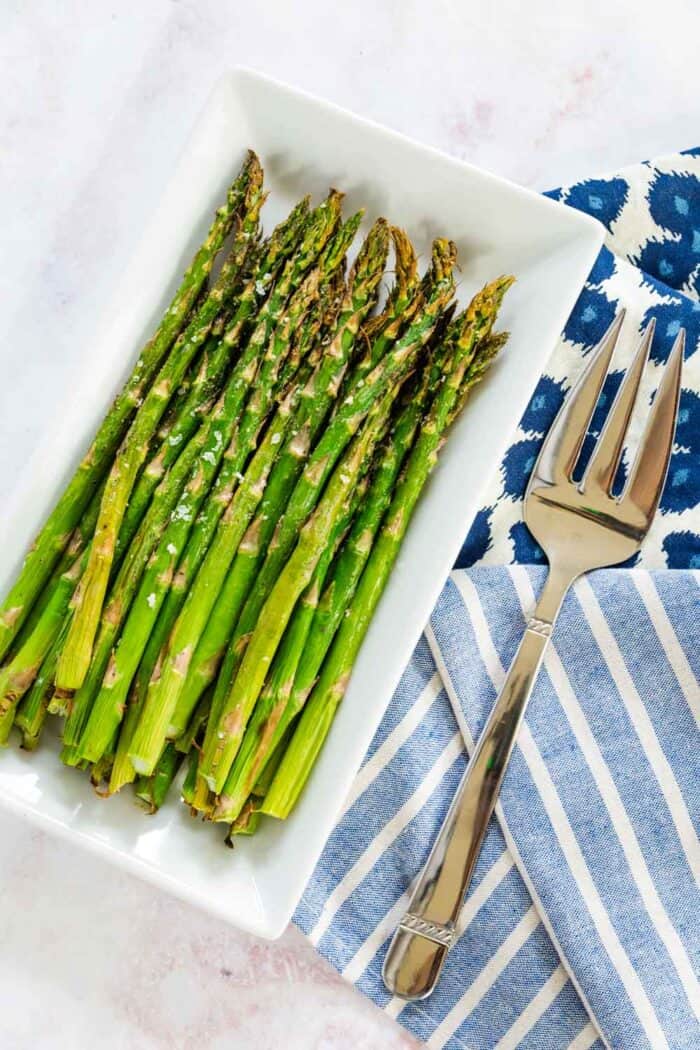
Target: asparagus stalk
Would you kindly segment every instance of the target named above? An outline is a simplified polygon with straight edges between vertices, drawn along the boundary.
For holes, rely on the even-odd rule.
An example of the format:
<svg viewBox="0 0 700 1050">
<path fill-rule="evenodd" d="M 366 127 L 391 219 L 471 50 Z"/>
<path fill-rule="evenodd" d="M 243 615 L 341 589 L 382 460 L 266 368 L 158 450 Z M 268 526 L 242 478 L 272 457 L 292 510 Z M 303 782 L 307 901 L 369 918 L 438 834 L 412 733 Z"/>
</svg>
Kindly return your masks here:
<svg viewBox="0 0 700 1050">
<path fill-rule="evenodd" d="M 182 606 L 187 590 L 210 543 L 218 521 L 217 506 L 209 504 L 201 518 L 196 524 L 166 602 L 155 633 L 159 635 L 159 642 L 163 644 Z M 332 243 L 328 245 L 320 264 L 322 275 L 337 273 L 344 254 L 354 233 L 356 219 L 351 219 L 339 232 Z M 235 483 L 236 477 L 236 467 L 225 463 L 225 468 L 218 484 L 224 488 Z M 314 324 L 304 326 L 302 339 L 314 335 Z M 152 667 L 154 663 L 154 647 L 149 646 Z"/>
<path fill-rule="evenodd" d="M 76 745 L 85 726 L 85 720 L 102 680 L 116 635 L 128 610 L 145 564 L 174 506 L 198 456 L 208 451 L 202 446 L 213 431 L 215 444 L 217 427 L 209 427 L 193 438 L 159 488 L 130 548 L 110 595 L 86 680 L 75 695 L 64 733 L 66 742 Z M 263 306 L 257 326 L 233 371 L 226 388 L 225 401 L 227 418 L 235 421 L 246 399 L 256 372 L 260 348 L 279 314 L 288 291 L 299 278 L 290 259 L 273 293 Z M 230 496 L 233 468 L 229 466 L 217 478 L 216 500 L 210 501 L 215 513 L 220 513 Z M 277 244 L 284 246 L 297 237 L 299 219 L 294 216 L 305 214 L 301 205 L 293 213 L 294 223 L 278 228 Z M 308 220 L 309 229 L 315 229 L 327 212 L 334 216 L 340 205 L 333 198 L 329 204 L 318 209 L 317 217 Z M 240 321 L 241 316 L 228 330 L 224 338 L 229 338 Z M 57 690 L 57 699 L 51 703 L 54 710 L 62 697 L 62 691 Z M 309 240 L 307 231 L 304 244 Z"/>
<path fill-rule="evenodd" d="M 62 576 L 34 631 L 13 659 L 0 673 L 0 716 L 6 714 L 9 709 L 13 708 L 31 686 L 38 672 L 42 662 L 58 633 L 65 616 L 69 601 L 75 590 L 80 574 L 87 562 L 87 549 L 81 557 L 77 557 L 73 564 Z"/>
<path fill-rule="evenodd" d="M 280 741 L 267 763 L 263 772 L 254 786 L 240 814 L 232 824 L 226 839 L 226 844 L 233 848 L 233 837 L 237 835 L 250 836 L 257 831 L 262 817 L 261 806 L 281 760 L 287 743 L 286 734 Z"/>
<path fill-rule="evenodd" d="M 239 214 L 251 181 L 257 177 L 259 164 L 254 154 L 249 153 L 241 173 L 230 189 L 226 203 L 218 210 L 206 239 L 192 261 L 156 332 L 143 349 L 131 374 L 101 425 L 96 436 L 73 477 L 46 521 L 25 560 L 19 575 L 0 608 L 0 658 L 4 655 L 41 590 L 119 444 L 143 396 L 180 331 L 212 268 L 215 259 Z"/>
<path fill-rule="evenodd" d="M 223 702 L 233 682 L 261 610 L 297 538 L 300 529 L 316 502 L 331 470 L 372 406 L 387 387 L 408 371 L 419 351 L 431 336 L 443 310 L 454 293 L 453 271 L 456 253 L 453 243 L 440 239 L 433 245 L 433 259 L 422 307 L 401 337 L 368 374 L 362 364 L 357 376 L 318 442 L 290 496 L 281 483 L 284 495 L 278 508 L 279 514 L 286 507 L 267 549 L 264 560 L 247 594 L 220 671 L 213 702 L 213 717 L 209 720 L 204 748 L 213 754 L 214 742 L 212 738 Z M 252 558 L 258 560 L 255 548 L 257 537 L 252 536 Z"/>
<path fill-rule="evenodd" d="M 396 391 L 392 384 L 372 408 L 365 424 L 339 461 L 315 510 L 301 529 L 295 549 L 281 572 L 260 613 L 229 695 L 218 714 L 215 730 L 205 742 L 198 773 L 216 795 L 221 791 L 270 666 L 298 599 L 310 581 L 357 483 L 360 474 L 387 422 Z"/>
<path fill-rule="evenodd" d="M 47 653 L 52 646 L 60 630 L 81 571 L 85 563 L 86 554 L 95 528 L 99 506 L 100 490 L 94 496 L 80 523 L 75 527 L 68 546 L 59 560 L 56 573 L 36 603 L 16 641 L 20 643 L 0 672 L 0 718 L 14 707 L 31 686 Z"/>
<path fill-rule="evenodd" d="M 205 431 L 200 429 L 155 491 L 152 502 L 137 531 L 124 558 L 111 588 L 102 618 L 87 677 L 76 693 L 56 689 L 49 705 L 49 712 L 68 716 L 64 729 L 64 742 L 71 746 L 77 745 L 92 703 L 103 677 L 114 640 L 131 603 L 145 564 L 176 505 L 185 482 L 197 458 L 203 450 Z M 70 617 L 66 634 L 70 627 Z"/>
<path fill-rule="evenodd" d="M 429 367 L 425 367 L 414 387 L 407 392 L 405 401 L 385 446 L 366 499 L 334 567 L 332 578 L 319 603 L 308 642 L 300 660 L 289 702 L 276 733 L 280 734 L 301 709 L 311 691 L 331 642 L 353 596 L 394 489 L 403 462 L 412 444 L 428 399 L 433 393 L 443 374 L 442 367 L 449 342 L 442 320 L 436 331 L 434 350 L 431 355 Z M 472 361 L 468 371 L 473 373 L 477 361 Z M 479 360 L 485 352 L 478 348 Z M 495 351 L 504 343 L 499 339 Z M 495 355 L 492 348 L 488 356 Z"/>
<path fill-rule="evenodd" d="M 349 609 L 349 616 L 344 617 L 323 666 L 320 677 L 307 703 L 261 808 L 263 813 L 283 819 L 290 813 L 300 794 L 327 734 L 338 706 L 346 690 L 357 654 L 398 553 L 410 519 L 425 482 L 435 464 L 444 433 L 452 418 L 478 339 L 489 331 L 501 300 L 513 279 L 503 278 L 490 285 L 472 302 L 459 322 L 459 331 L 448 376 L 438 388 L 397 487 L 380 532 L 374 545 Z"/>
<path fill-rule="evenodd" d="M 283 222 L 277 226 L 264 246 L 259 259 L 242 292 L 228 325 L 222 315 L 212 329 L 211 347 L 205 349 L 205 355 L 191 389 L 171 427 L 162 437 L 162 443 L 144 470 L 132 493 L 118 537 L 117 554 L 127 549 L 157 485 L 188 442 L 211 407 L 211 402 L 237 349 L 245 344 L 247 332 L 255 313 L 268 296 L 282 266 L 292 254 L 298 245 L 308 220 L 308 198 L 304 198 Z"/>
<path fill-rule="evenodd" d="M 185 756 L 175 748 L 174 744 L 169 744 L 164 750 L 157 764 L 153 774 L 149 777 L 141 777 L 137 782 L 135 792 L 136 798 L 150 814 L 156 813 L 163 803 L 177 774 Z"/>
<path fill-rule="evenodd" d="M 79 748 L 82 757 L 96 762 L 116 730 L 121 719 L 132 679 L 172 581 L 177 564 L 191 531 L 192 524 L 211 488 L 223 454 L 224 443 L 231 439 L 234 421 L 226 417 L 225 396 L 209 422 L 206 449 L 200 457 L 180 499 L 171 521 L 165 530 L 143 576 L 137 596 L 126 620 L 121 639 L 113 652 L 99 693 L 92 708 Z M 301 323 L 317 293 L 319 274 L 316 268 L 307 277 L 287 308 L 285 320 L 273 337 L 261 363 L 256 391 L 252 394 L 229 451 L 229 462 L 235 471 L 240 471 L 246 461 L 269 410 L 279 369 L 290 346 L 292 334 Z"/>
<path fill-rule="evenodd" d="M 145 648 L 130 693 L 126 719 L 119 736 L 119 746 L 110 790 L 117 791 L 136 775 L 128 755 L 128 751 L 150 680 L 159 661 L 159 657 L 185 597 L 184 588 L 175 591 L 171 588 L 167 596 L 162 610 Z M 307 356 L 307 363 L 311 364 L 314 354 L 310 352 L 318 332 L 322 330 L 329 312 L 337 309 L 338 280 L 342 286 L 342 268 L 338 267 L 331 280 L 323 285 L 317 309 L 319 316 L 303 326 L 297 337 L 296 352 L 301 359 Z M 184 729 L 193 705 L 188 705 L 185 713 L 181 708 L 184 692 L 178 701 L 176 717 L 178 744 L 184 751 L 189 751 L 190 744 L 182 748 L 183 741 L 190 739 L 190 728 Z M 209 698 L 206 692 L 201 697 L 208 715 Z M 182 563 L 180 576 L 186 575 Z M 190 727 L 195 720 L 196 715 L 190 721 Z"/>
<path fill-rule="evenodd" d="M 354 593 L 383 516 L 389 504 L 402 463 L 413 441 L 430 389 L 430 369 L 425 368 L 417 388 L 409 390 L 406 402 L 386 443 L 367 495 L 333 568 L 332 576 L 319 601 L 299 658 L 290 675 L 267 692 L 274 694 L 271 698 L 262 697 L 256 708 L 226 782 L 218 808 L 219 814 L 235 819 L 255 780 L 266 767 L 267 759 L 290 724 L 302 708 L 315 681 L 331 642 Z"/>
<path fill-rule="evenodd" d="M 152 633 L 140 666 L 134 691 L 140 704 L 161 650 L 180 609 L 191 580 L 210 542 L 224 506 L 236 482 L 237 465 L 225 456 L 224 465 L 216 483 L 216 499 L 210 502 L 197 520 L 155 628 Z M 249 343 L 237 365 L 227 395 L 231 413 L 239 411 L 251 382 L 256 347 L 260 344 L 260 332 L 267 331 L 268 320 L 264 319 L 263 326 Z M 326 208 L 330 211 L 338 205 L 339 195 L 333 193 Z M 233 339 L 236 328 L 235 323 L 228 330 L 223 339 Z M 276 314 L 280 309 L 283 296 L 278 296 L 275 305 Z M 310 331 L 311 325 L 305 325 L 303 331 L 305 335 Z M 261 277 L 255 283 L 259 286 Z"/>
<path fill-rule="evenodd" d="M 152 678 L 129 753 L 134 768 L 140 773 L 150 775 L 161 751 L 191 656 L 204 628 L 222 580 L 243 534 L 263 494 L 268 474 L 289 425 L 292 406 L 283 403 L 252 460 L 233 498 L 220 521 L 217 531 L 175 623 L 162 664 L 156 671 L 156 677 Z"/>
<path fill-rule="evenodd" d="M 420 289 L 421 285 L 416 254 L 410 239 L 402 229 L 392 226 L 391 233 L 395 258 L 394 283 L 382 312 L 368 321 L 363 327 L 361 334 L 367 346 L 367 353 L 350 378 L 350 382 L 358 382 L 374 368 L 394 343 L 421 305 Z"/>
<path fill-rule="evenodd" d="M 206 690 L 199 687 L 197 677 L 192 683 L 192 676 L 189 672 L 178 699 L 168 731 L 168 738 L 181 741 L 184 733 L 186 739 L 189 734 L 187 727 L 194 709 Z M 333 304 L 334 287 L 330 286 L 325 289 L 329 298 L 316 304 L 315 316 L 301 330 L 300 344 L 307 343 L 306 347 L 299 345 L 296 349 L 295 353 L 306 353 L 313 344 L 313 334 L 317 334 L 323 327 L 323 321 L 329 310 L 335 310 L 339 304 Z M 227 602 L 226 587 L 231 575 L 229 574 L 218 597 L 193 660 L 193 671 L 200 652 L 200 646 L 206 645 L 206 639 L 219 629 L 218 623 L 214 626 L 211 621 L 224 619 L 224 630 L 226 630 L 230 613 Z M 164 638 L 169 628 L 169 622 L 164 623 L 159 619 L 157 629 L 152 635 L 139 671 L 139 679 L 156 664 L 157 654 L 152 644 Z M 305 371 L 308 373 L 320 356 L 322 349 L 317 340 L 308 358 Z M 294 397 L 297 402 L 304 388 L 302 382 L 296 389 Z M 213 672 L 207 667 L 207 681 L 212 681 L 214 676 Z M 296 425 L 292 420 L 292 429 Z"/>
<path fill-rule="evenodd" d="M 59 653 L 64 637 L 64 633 L 60 632 L 48 650 L 30 689 L 13 712 L 15 712 L 15 723 L 23 735 L 23 747 L 32 751 L 37 745 L 47 717 L 54 675 Z"/>
<path fill-rule="evenodd" d="M 0 747 L 4 747 L 8 744 L 10 735 L 15 721 L 15 709 L 11 708 L 6 713 L 6 714 L 0 717 Z"/>
<path fill-rule="evenodd" d="M 309 583 L 299 599 L 275 656 L 225 786 L 224 791 L 214 810 L 214 819 L 235 822 L 242 813 L 245 804 L 283 734 L 276 732 L 280 718 L 288 705 L 298 666 L 310 638 L 310 632 L 326 575 L 337 550 L 366 495 L 368 481 L 365 476 L 356 487 L 350 503 L 334 529 L 332 536 L 320 558 Z"/>
<path fill-rule="evenodd" d="M 416 390 L 410 392 L 385 448 L 365 501 L 334 566 L 332 577 L 321 598 L 299 660 L 292 687 L 286 679 L 284 688 L 278 688 L 276 701 L 257 705 L 219 802 L 218 811 L 234 820 L 251 789 L 251 782 L 265 769 L 268 758 L 301 710 L 312 689 L 334 636 L 351 601 L 383 516 L 389 504 L 402 463 L 412 443 L 428 397 L 433 391 L 441 373 L 439 366 L 425 369 Z M 467 369 L 450 421 L 459 413 L 470 390 L 484 375 L 491 362 L 507 340 L 507 332 L 483 339 Z"/>
<path fill-rule="evenodd" d="M 175 743 L 176 748 L 185 754 L 189 752 L 196 742 L 203 734 L 209 714 L 212 690 L 210 689 L 202 697 L 185 730 L 179 737 Z"/>
<path fill-rule="evenodd" d="M 235 289 L 252 239 L 257 232 L 260 209 L 264 199 L 262 191 L 262 172 L 258 165 L 256 177 L 250 179 L 246 190 L 244 210 L 233 247 L 215 284 L 197 315 L 179 337 L 140 406 L 118 451 L 106 483 L 96 529 L 96 542 L 92 545 L 87 565 L 73 598 L 74 613 L 68 635 L 57 665 L 56 686 L 64 690 L 77 689 L 82 685 L 88 670 L 113 560 L 118 533 L 137 474 L 145 459 L 150 441 L 171 398 L 192 359 L 204 342 L 218 314 Z"/>
<path fill-rule="evenodd" d="M 239 366 L 245 365 L 251 349 L 261 348 L 274 332 L 274 323 L 285 308 L 285 317 L 273 339 L 269 365 L 272 369 L 283 357 L 301 314 L 306 310 L 320 280 L 327 282 L 340 264 L 360 217 L 353 218 L 329 241 L 338 220 L 341 196 L 333 190 L 326 201 L 318 207 L 311 218 L 299 253 L 289 263 L 257 326 Z M 137 679 L 133 702 L 140 712 L 151 671 L 156 667 L 158 649 L 165 641 L 181 607 L 190 584 L 209 547 L 224 509 L 229 502 L 270 400 L 270 376 L 263 372 L 251 401 L 251 407 L 227 454 L 216 482 L 214 495 L 205 506 L 193 529 L 175 575 L 168 585 L 168 601 L 163 605 L 142 662 L 143 668 Z M 280 420 L 287 428 L 289 404 L 281 410 Z M 299 283 L 315 258 L 318 262 L 299 288 Z M 297 290 L 285 306 L 286 293 Z M 120 765 L 120 777 L 125 770 L 125 759 Z M 178 546 L 170 538 L 164 546 Z M 93 736 L 88 744 L 100 746 Z M 157 605 L 158 591 L 150 590 L 147 597 L 155 593 Z M 275 437 L 276 443 L 282 439 L 280 430 Z M 252 376 L 246 375 L 246 385 L 252 381 Z M 129 718 L 129 730 L 135 723 Z"/>
<path fill-rule="evenodd" d="M 182 787 L 182 800 L 188 805 L 192 806 L 192 802 L 194 798 L 197 781 L 197 770 L 198 754 L 195 748 L 187 755 L 187 769 L 185 778 Z"/>
<path fill-rule="evenodd" d="M 111 773 L 109 787 L 109 794 L 114 794 L 127 784 L 132 782 L 136 779 L 137 775 L 129 756 L 131 741 L 140 717 L 141 710 L 146 694 L 145 689 L 142 694 L 136 694 L 135 686 L 132 686 L 123 720 L 120 725 L 116 751 Z"/>
<path fill-rule="evenodd" d="M 112 755 L 105 755 L 99 762 L 94 764 L 90 770 L 90 780 L 95 792 L 99 797 L 103 798 L 107 797 L 106 785 L 108 784 L 111 769 L 112 759 Z"/>
<path fill-rule="evenodd" d="M 365 241 L 350 275 L 348 291 L 341 304 L 335 332 L 316 371 L 303 391 L 292 429 L 292 435 L 274 468 L 259 512 L 247 533 L 236 556 L 231 572 L 227 576 L 193 660 L 170 731 L 174 737 L 181 732 L 191 711 L 206 688 L 214 680 L 218 666 L 260 560 L 259 554 L 265 550 L 302 468 L 310 446 L 321 427 L 335 398 L 361 323 L 376 300 L 377 290 L 385 264 L 388 245 L 388 226 L 380 219 L 373 227 Z"/>
<path fill-rule="evenodd" d="M 252 796 L 250 796 L 240 814 L 231 825 L 227 836 L 225 842 L 231 849 L 234 846 L 233 837 L 238 835 L 247 837 L 251 836 L 257 832 L 261 819 L 261 814 L 259 808 L 259 800 Z"/>
<path fill-rule="evenodd" d="M 10 664 L 32 636 L 40 624 L 57 589 L 62 586 L 62 577 L 72 566 L 81 550 L 89 543 L 93 535 L 99 509 L 102 488 L 99 488 L 94 494 L 88 507 L 73 531 L 69 543 L 59 558 L 46 585 L 36 601 L 9 649 L 3 666 Z"/>
</svg>

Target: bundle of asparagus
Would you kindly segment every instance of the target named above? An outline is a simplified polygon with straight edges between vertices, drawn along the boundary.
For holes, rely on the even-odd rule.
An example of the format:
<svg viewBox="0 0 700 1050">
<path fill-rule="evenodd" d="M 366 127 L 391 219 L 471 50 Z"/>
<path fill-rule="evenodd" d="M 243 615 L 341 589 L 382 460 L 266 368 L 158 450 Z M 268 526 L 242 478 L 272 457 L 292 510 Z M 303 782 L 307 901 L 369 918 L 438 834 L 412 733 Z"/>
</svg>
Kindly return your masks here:
<svg viewBox="0 0 700 1050">
<path fill-rule="evenodd" d="M 33 750 L 51 716 L 60 720 L 63 763 L 88 771 L 97 791 L 108 796 L 133 783 L 137 801 L 152 813 L 161 806 L 183 766 L 182 798 L 194 813 L 227 825 L 227 839 L 254 833 L 264 815 L 286 818 L 308 778 L 347 686 L 356 657 L 446 432 L 508 336 L 493 332 L 498 309 L 512 278 L 500 277 L 480 291 L 461 314 L 454 311 L 456 251 L 450 240 L 436 239 L 429 268 L 421 279 L 414 250 L 406 234 L 380 218 L 371 227 L 349 272 L 345 262 L 363 214 L 341 221 L 342 194 L 334 190 L 315 209 L 305 197 L 266 239 L 262 235 L 263 171 L 251 150 L 158 327 L 37 539 L 0 610 L 0 743 L 18 729 L 22 748 Z M 390 248 L 394 256 L 393 284 L 381 309 L 377 306 Z"/>
</svg>

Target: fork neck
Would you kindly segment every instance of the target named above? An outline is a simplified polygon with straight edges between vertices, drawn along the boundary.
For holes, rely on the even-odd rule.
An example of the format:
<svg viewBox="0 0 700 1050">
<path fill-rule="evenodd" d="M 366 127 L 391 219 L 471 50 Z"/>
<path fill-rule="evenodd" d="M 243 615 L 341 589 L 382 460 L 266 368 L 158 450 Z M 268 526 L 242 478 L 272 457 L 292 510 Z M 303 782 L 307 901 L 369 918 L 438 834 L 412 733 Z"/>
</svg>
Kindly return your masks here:
<svg viewBox="0 0 700 1050">
<path fill-rule="evenodd" d="M 542 591 L 540 595 L 533 613 L 533 618 L 553 625 L 556 620 L 564 598 L 567 592 L 580 573 L 568 566 L 559 565 L 552 563 Z"/>
</svg>

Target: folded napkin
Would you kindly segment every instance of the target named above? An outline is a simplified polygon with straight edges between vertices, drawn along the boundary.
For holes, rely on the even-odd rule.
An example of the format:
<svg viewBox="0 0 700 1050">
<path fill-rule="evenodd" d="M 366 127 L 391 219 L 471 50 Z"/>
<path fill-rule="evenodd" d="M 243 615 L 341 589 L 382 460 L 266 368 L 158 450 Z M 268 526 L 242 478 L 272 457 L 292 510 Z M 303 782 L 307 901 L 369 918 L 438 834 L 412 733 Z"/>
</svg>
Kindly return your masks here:
<svg viewBox="0 0 700 1050">
<path fill-rule="evenodd" d="M 700 353 L 700 154 L 690 152 L 557 192 L 555 196 L 602 218 L 610 234 L 470 533 L 453 573 L 378 730 L 350 797 L 297 910 L 294 920 L 338 971 L 418 1037 L 436 1047 L 564 1049 L 608 1046 L 627 1049 L 700 1048 L 700 842 L 700 685 L 700 456 Z M 435 993 L 422 1003 L 406 1004 L 389 996 L 380 979 L 384 952 L 465 767 L 466 755 L 486 720 L 544 578 L 543 555 L 521 522 L 521 497 L 540 443 L 583 360 L 621 304 L 640 327 L 655 315 L 658 326 L 651 359 L 660 366 L 681 323 L 689 334 L 677 439 L 660 511 L 634 568 L 603 570 L 580 581 L 565 602 L 460 919 L 461 931 Z M 609 396 L 621 377 L 613 374 L 603 395 Z"/>
</svg>

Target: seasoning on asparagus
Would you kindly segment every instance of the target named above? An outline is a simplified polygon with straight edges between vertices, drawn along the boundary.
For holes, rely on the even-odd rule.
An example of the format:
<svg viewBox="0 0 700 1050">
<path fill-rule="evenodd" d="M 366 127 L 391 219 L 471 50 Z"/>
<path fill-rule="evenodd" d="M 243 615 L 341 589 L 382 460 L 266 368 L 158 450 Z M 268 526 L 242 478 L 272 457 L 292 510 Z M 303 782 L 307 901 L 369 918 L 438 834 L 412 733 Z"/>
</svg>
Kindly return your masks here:
<svg viewBox="0 0 700 1050">
<path fill-rule="evenodd" d="M 110 659 L 100 691 L 92 708 L 79 748 L 80 756 L 97 762 L 121 720 L 132 679 L 172 581 L 178 562 L 191 531 L 192 524 L 211 488 L 224 451 L 233 430 L 233 420 L 227 419 L 225 397 L 208 422 L 208 436 L 202 453 L 146 569 L 119 642 Z M 288 305 L 284 323 L 279 334 L 274 335 L 259 369 L 259 384 L 233 437 L 233 447 L 228 452 L 233 471 L 241 471 L 267 415 L 275 389 L 277 374 L 291 343 L 291 333 L 301 324 L 317 293 L 318 273 L 312 272 Z"/>
<path fill-rule="evenodd" d="M 199 773 L 212 791 L 218 794 L 224 785 L 252 710 L 257 700 L 274 656 L 297 601 L 312 578 L 319 561 L 328 545 L 362 472 L 366 470 L 376 444 L 387 425 L 397 388 L 392 384 L 368 413 L 366 421 L 338 463 L 315 510 L 301 529 L 297 543 L 261 610 L 229 695 L 217 716 L 216 730 L 205 744 L 199 766 Z"/>
<path fill-rule="evenodd" d="M 430 337 L 444 308 L 454 293 L 455 248 L 451 242 L 439 238 L 434 244 L 430 278 L 424 303 L 404 334 L 368 374 L 363 368 L 357 380 L 349 385 L 348 392 L 319 439 L 294 488 L 268 548 L 265 559 L 241 612 L 223 664 L 214 698 L 214 717 L 208 723 L 205 751 L 213 763 L 217 751 L 213 733 L 218 732 L 223 700 L 238 672 L 249 639 L 256 626 L 260 612 L 272 589 L 305 521 L 313 509 L 333 467 L 375 402 L 400 378 L 405 377 L 420 350 Z M 206 780 L 213 772 L 202 765 L 202 774 Z"/>
<path fill-rule="evenodd" d="M 338 706 L 345 693 L 357 654 L 394 563 L 420 493 L 435 464 L 444 433 L 452 418 L 477 342 L 489 331 L 503 295 L 512 282 L 512 278 L 500 278 L 476 297 L 458 323 L 459 327 L 448 376 L 438 388 L 397 487 L 382 528 L 375 542 L 350 607 L 350 616 L 344 617 L 325 661 L 318 681 L 305 707 L 261 808 L 261 812 L 280 818 L 287 817 L 301 793 L 327 734 Z"/>
<path fill-rule="evenodd" d="M 153 502 L 132 543 L 108 600 L 86 678 L 73 700 L 64 736 L 70 744 L 77 744 L 84 729 L 86 717 L 103 678 L 114 639 L 126 615 L 145 564 L 153 549 L 165 524 L 164 516 L 174 512 L 181 491 L 199 456 L 214 456 L 220 449 L 216 433 L 223 439 L 223 427 L 212 424 L 192 439 L 157 492 Z M 229 379 L 224 397 L 223 418 L 232 426 L 251 391 L 258 369 L 259 359 L 289 292 L 301 280 L 300 263 L 290 258 L 272 293 L 262 307 L 254 330 Z M 207 504 L 208 517 L 217 520 L 230 497 L 238 465 L 229 458 L 226 469 L 220 472 L 214 497 Z M 306 230 L 299 254 L 308 256 L 309 230 L 315 230 L 321 219 L 312 217 L 301 226 Z M 324 218 L 337 216 L 339 203 L 337 195 L 316 211 Z M 290 234 L 296 238 L 296 219 Z M 207 441 L 211 444 L 213 435 L 214 449 L 204 447 Z M 57 688 L 57 698 L 61 698 L 64 691 Z"/>
<path fill-rule="evenodd" d="M 247 596 L 261 552 L 265 551 L 305 461 L 311 444 L 316 437 L 336 396 L 362 321 L 374 304 L 388 249 L 388 225 L 380 219 L 370 230 L 351 272 L 347 292 L 340 306 L 335 331 L 314 374 L 301 394 L 301 401 L 292 426 L 292 435 L 274 467 L 259 511 L 247 532 L 215 604 L 203 636 L 199 643 L 168 734 L 176 739 L 200 695 L 214 679 L 221 659 L 239 612 Z"/>
<path fill-rule="evenodd" d="M 197 315 L 177 341 L 141 404 L 117 453 L 105 487 L 96 529 L 96 542 L 92 545 L 87 565 L 73 597 L 74 614 L 65 644 L 59 658 L 56 674 L 56 687 L 66 690 L 79 688 L 87 674 L 114 555 L 119 529 L 138 471 L 145 459 L 150 441 L 171 398 L 194 355 L 201 346 L 221 309 L 236 288 L 245 259 L 258 228 L 259 212 L 264 199 L 262 191 L 262 171 L 258 166 L 257 177 L 250 179 L 246 192 L 244 210 L 232 248 L 213 287 Z"/>
<path fill-rule="evenodd" d="M 289 264 L 266 307 L 265 316 L 257 325 L 250 344 L 263 350 L 267 339 L 273 337 L 268 372 L 263 369 L 252 397 L 255 409 L 249 418 L 253 421 L 236 436 L 217 479 L 213 497 L 209 499 L 188 541 L 187 547 L 169 590 L 189 597 L 187 588 L 215 537 L 216 555 L 222 567 L 230 554 L 229 547 L 239 542 L 238 529 L 247 525 L 249 511 L 259 502 L 271 463 L 276 457 L 289 424 L 294 399 L 285 401 L 276 415 L 275 420 L 251 466 L 251 476 L 258 480 L 243 479 L 241 471 L 273 394 L 269 381 L 273 374 L 273 365 L 289 346 L 290 330 L 308 304 L 309 296 L 318 285 L 320 265 L 336 266 L 338 261 L 332 253 L 322 256 L 322 262 L 307 276 L 306 283 L 296 294 L 297 306 L 285 301 L 285 294 L 297 287 L 332 235 L 339 217 L 341 195 L 334 190 L 312 215 L 299 252 Z M 209 562 L 208 575 L 201 586 L 205 594 L 204 606 L 216 596 L 211 580 L 221 569 Z M 159 669 L 158 683 L 164 676 L 174 688 L 177 677 L 168 674 L 168 660 Z M 284 307 L 290 324 L 283 321 L 276 337 L 274 326 Z M 167 603 L 161 610 L 161 618 L 169 612 Z M 239 497 L 236 486 L 245 487 L 245 492 Z M 195 630 L 194 622 L 189 629 Z"/>
<path fill-rule="evenodd" d="M 207 237 L 192 261 L 156 332 L 143 349 L 129 378 L 102 423 L 95 438 L 70 482 L 43 526 L 25 560 L 19 575 L 0 607 L 0 658 L 4 655 L 46 581 L 105 470 L 115 453 L 146 391 L 179 333 L 213 266 L 217 256 L 238 217 L 250 183 L 257 175 L 259 163 L 253 152 L 249 152 L 241 173 L 230 189 L 225 203 L 217 212 Z"/>
<path fill-rule="evenodd" d="M 156 486 L 186 445 L 211 407 L 212 398 L 224 381 L 226 372 L 237 350 L 245 344 L 249 328 L 278 276 L 281 267 L 297 248 L 308 218 L 309 200 L 306 196 L 292 211 L 288 217 L 275 228 L 263 248 L 230 317 L 220 316 L 212 327 L 211 347 L 204 349 L 205 355 L 188 395 L 168 430 L 161 437 L 161 444 L 144 469 L 129 500 L 117 541 L 117 554 L 127 548 L 146 509 Z"/>
</svg>

